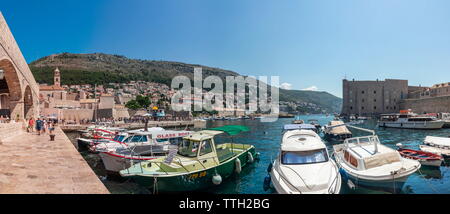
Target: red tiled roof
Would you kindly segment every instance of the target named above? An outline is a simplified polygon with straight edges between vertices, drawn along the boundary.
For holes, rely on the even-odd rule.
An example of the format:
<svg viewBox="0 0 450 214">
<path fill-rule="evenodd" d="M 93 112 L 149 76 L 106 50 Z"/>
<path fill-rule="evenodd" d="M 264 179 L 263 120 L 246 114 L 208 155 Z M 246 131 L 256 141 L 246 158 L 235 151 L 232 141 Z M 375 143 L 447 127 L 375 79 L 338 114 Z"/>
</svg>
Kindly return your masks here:
<svg viewBox="0 0 450 214">
<path fill-rule="evenodd" d="M 65 89 L 59 86 L 53 85 L 50 86 L 46 85 L 41 85 L 40 88 L 41 91 L 64 91 Z"/>
</svg>

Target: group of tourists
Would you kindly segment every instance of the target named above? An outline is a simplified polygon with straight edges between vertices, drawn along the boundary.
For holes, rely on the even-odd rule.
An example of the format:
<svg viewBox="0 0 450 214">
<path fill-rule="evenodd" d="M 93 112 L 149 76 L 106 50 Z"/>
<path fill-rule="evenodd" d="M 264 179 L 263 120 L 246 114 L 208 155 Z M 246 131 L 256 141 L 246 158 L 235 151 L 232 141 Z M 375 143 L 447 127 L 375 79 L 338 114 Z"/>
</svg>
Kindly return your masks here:
<svg viewBox="0 0 450 214">
<path fill-rule="evenodd" d="M 28 121 L 27 131 L 31 133 L 34 133 L 35 129 L 38 135 L 39 135 L 47 133 L 52 134 L 53 134 L 55 124 L 53 120 L 47 120 L 44 118 L 38 118 L 35 120 L 32 118 L 31 117 Z"/>
</svg>

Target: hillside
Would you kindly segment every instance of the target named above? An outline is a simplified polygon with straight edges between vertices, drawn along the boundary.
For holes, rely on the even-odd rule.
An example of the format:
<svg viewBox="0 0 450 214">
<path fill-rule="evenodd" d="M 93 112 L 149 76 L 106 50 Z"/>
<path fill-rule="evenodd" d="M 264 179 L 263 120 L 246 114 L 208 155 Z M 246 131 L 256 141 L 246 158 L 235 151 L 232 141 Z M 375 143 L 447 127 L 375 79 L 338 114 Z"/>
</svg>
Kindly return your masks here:
<svg viewBox="0 0 450 214">
<path fill-rule="evenodd" d="M 90 54 L 78 54 L 64 53 L 47 56 L 30 63 L 30 68 L 34 75 L 37 82 L 51 84 L 53 83 L 53 70 L 58 66 L 62 73 L 62 84 L 72 85 L 73 84 L 90 84 L 125 83 L 134 80 L 152 81 L 170 85 L 172 78 L 178 75 L 184 75 L 193 78 L 193 73 L 194 67 L 203 67 L 203 77 L 214 75 L 218 76 L 224 79 L 227 76 L 235 76 L 240 74 L 227 70 L 200 65 L 189 64 L 177 62 L 131 59 L 121 56 L 98 53 Z M 340 112 L 341 99 L 334 96 L 326 92 L 287 90 L 280 90 L 280 101 L 300 101 L 313 103 L 317 105 L 322 109 L 332 112 Z"/>
<path fill-rule="evenodd" d="M 341 112 L 342 104 L 342 99 L 335 96 L 327 92 L 315 91 L 292 90 L 286 90 L 280 89 L 280 101 L 295 102 L 299 101 L 304 102 L 313 103 L 319 106 L 323 109 L 330 113 Z"/>
</svg>

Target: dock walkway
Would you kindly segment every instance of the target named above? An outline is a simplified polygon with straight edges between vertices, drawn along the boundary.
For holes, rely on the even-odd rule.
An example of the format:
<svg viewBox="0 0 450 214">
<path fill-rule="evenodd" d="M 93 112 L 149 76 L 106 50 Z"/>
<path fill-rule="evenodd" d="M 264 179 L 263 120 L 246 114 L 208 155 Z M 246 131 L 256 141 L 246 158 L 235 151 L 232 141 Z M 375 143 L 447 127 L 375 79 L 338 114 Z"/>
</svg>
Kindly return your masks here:
<svg viewBox="0 0 450 214">
<path fill-rule="evenodd" d="M 55 132 L 56 136 L 55 141 L 51 141 L 48 134 L 40 135 L 28 133 L 22 131 L 13 137 L 7 136 L 3 133 L 0 133 L 0 194 L 108 194 L 109 192 L 76 149 L 61 129 L 56 127 Z"/>
</svg>

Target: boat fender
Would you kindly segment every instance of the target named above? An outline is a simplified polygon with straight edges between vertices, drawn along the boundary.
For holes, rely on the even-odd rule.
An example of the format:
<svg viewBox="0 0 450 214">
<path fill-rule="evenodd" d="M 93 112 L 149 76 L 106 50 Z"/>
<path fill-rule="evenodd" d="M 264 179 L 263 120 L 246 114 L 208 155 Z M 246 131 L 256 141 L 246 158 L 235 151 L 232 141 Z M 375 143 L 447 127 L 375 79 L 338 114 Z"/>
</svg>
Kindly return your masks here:
<svg viewBox="0 0 450 214">
<path fill-rule="evenodd" d="M 255 157 L 258 161 L 260 159 L 260 155 L 262 155 L 258 152 L 257 152 Z"/>
<path fill-rule="evenodd" d="M 271 172 L 273 167 L 273 163 L 270 163 L 267 169 L 267 172 L 270 173 Z"/>
<path fill-rule="evenodd" d="M 212 177 L 212 181 L 214 185 L 220 185 L 222 182 L 222 177 L 218 174 L 217 174 Z"/>
<path fill-rule="evenodd" d="M 270 189 L 271 179 L 270 175 L 267 175 L 264 180 L 264 184 L 263 185 L 264 191 L 266 191 Z"/>
<path fill-rule="evenodd" d="M 248 161 L 249 163 L 253 163 L 254 162 L 254 158 L 252 154 L 252 153 L 249 152 L 248 155 Z"/>
<path fill-rule="evenodd" d="M 236 158 L 235 165 L 235 172 L 239 174 L 242 170 L 241 166 L 241 162 L 239 158 Z"/>
</svg>

